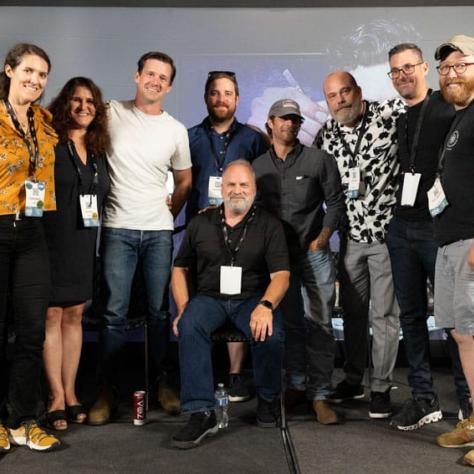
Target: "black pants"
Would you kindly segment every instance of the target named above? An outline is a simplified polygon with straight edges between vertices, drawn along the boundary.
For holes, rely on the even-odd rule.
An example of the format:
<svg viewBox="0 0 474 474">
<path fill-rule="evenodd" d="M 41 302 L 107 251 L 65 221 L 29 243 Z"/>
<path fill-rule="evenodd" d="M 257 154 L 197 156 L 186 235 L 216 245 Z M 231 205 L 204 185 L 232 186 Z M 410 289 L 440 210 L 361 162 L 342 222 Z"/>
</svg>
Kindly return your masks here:
<svg viewBox="0 0 474 474">
<path fill-rule="evenodd" d="M 0 384 L 0 404 L 4 414 L 6 405 L 8 416 L 5 424 L 11 428 L 17 428 L 22 421 L 35 419 L 39 397 L 43 347 L 45 332 L 45 317 L 49 299 L 50 277 L 48 252 L 41 221 L 37 218 L 26 218 L 15 222 L 13 216 L 0 216 L 0 369 L 1 373 Z M 12 304 L 11 322 L 16 336 L 8 371 L 5 353 L 7 339 L 7 326 L 8 320 L 7 297 L 8 293 Z"/>
</svg>

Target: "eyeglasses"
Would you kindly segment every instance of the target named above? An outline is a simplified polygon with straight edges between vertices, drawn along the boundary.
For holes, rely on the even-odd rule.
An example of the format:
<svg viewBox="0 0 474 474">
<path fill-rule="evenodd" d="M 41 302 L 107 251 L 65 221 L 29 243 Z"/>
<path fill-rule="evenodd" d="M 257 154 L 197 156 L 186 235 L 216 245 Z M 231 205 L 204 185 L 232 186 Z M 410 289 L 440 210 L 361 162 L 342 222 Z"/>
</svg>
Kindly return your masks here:
<svg viewBox="0 0 474 474">
<path fill-rule="evenodd" d="M 214 71 L 210 71 L 208 74 L 208 79 L 214 76 L 218 75 L 222 75 L 230 77 L 235 79 L 236 75 L 235 72 L 231 71 L 222 71 L 216 70 Z"/>
<path fill-rule="evenodd" d="M 415 67 L 424 63 L 424 61 L 414 64 L 407 64 L 403 65 L 401 68 L 393 68 L 386 74 L 392 79 L 397 79 L 400 75 L 402 71 L 405 75 L 410 75 L 414 73 L 415 69 Z"/>
<path fill-rule="evenodd" d="M 462 74 L 466 71 L 468 66 L 473 65 L 474 63 L 455 63 L 457 64 L 450 65 L 446 64 L 438 66 L 436 68 L 440 76 L 447 76 L 450 72 L 451 68 L 453 69 L 456 74 Z"/>
</svg>

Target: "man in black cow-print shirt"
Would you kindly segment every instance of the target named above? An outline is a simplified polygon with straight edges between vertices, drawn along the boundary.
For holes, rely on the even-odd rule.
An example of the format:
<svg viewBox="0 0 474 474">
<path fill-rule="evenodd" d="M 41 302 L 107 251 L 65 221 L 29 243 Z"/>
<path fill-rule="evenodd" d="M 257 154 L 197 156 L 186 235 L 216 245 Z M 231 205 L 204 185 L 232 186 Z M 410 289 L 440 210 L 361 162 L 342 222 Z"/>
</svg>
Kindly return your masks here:
<svg viewBox="0 0 474 474">
<path fill-rule="evenodd" d="M 385 240 L 387 225 L 392 217 L 399 169 L 397 157 L 396 122 L 399 115 L 404 112 L 404 103 L 398 99 L 381 102 L 370 102 L 362 100 L 362 92 L 351 73 L 339 71 L 329 74 L 324 82 L 324 93 L 332 118 L 327 121 L 316 138 L 316 146 L 334 156 L 337 162 L 346 198 L 348 227 L 341 232 L 340 278 L 344 316 L 344 336 L 346 355 L 344 369 L 346 378 L 337 387 L 332 399 L 336 402 L 365 397 L 362 382 L 367 360 L 369 307 L 373 337 L 371 358 L 373 367 L 370 379 L 371 396 L 369 414 L 370 418 L 385 418 L 391 415 L 390 394 L 392 376 L 398 350 L 399 330 L 399 312 L 394 293 L 389 255 Z"/>
</svg>

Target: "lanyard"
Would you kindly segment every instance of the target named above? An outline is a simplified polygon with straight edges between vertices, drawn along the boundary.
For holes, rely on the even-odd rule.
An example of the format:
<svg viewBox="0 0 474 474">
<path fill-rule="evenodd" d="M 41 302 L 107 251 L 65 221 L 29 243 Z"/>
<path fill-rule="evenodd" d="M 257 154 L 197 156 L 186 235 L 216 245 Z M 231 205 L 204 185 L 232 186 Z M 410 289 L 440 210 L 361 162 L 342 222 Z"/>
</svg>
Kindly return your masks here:
<svg viewBox="0 0 474 474">
<path fill-rule="evenodd" d="M 447 134 L 442 148 L 441 149 L 439 155 L 437 173 L 438 178 L 441 176 L 444 166 L 448 144 L 451 136 L 454 131 L 459 125 L 466 115 L 468 109 L 474 105 L 474 99 L 466 108 L 462 110 L 462 113 L 455 117 Z"/>
<path fill-rule="evenodd" d="M 67 145 L 70 157 L 77 174 L 79 182 L 79 188 L 82 188 L 83 181 L 82 178 L 82 172 L 79 166 L 78 161 L 80 159 L 77 154 L 74 144 L 72 140 L 68 140 Z M 92 152 L 90 158 L 93 170 L 93 179 L 88 194 L 95 194 L 99 181 L 98 168 L 95 156 Z"/>
<path fill-rule="evenodd" d="M 222 229 L 224 236 L 224 242 L 227 249 L 231 256 L 231 266 L 233 266 L 235 262 L 236 256 L 241 247 L 242 244 L 246 237 L 248 226 L 254 218 L 256 209 L 254 205 L 250 216 L 246 220 L 241 236 L 238 242 L 233 251 L 231 248 L 229 243 L 229 239 L 227 227 L 224 216 L 223 205 L 220 208 L 221 221 Z"/>
<path fill-rule="evenodd" d="M 427 95 L 424 99 L 416 125 L 411 148 L 409 147 L 408 126 L 408 113 L 404 114 L 405 116 L 405 132 L 406 146 L 409 151 L 409 168 L 412 174 L 416 173 L 415 172 L 415 164 L 417 152 L 421 130 L 422 123 L 425 115 L 432 91 L 433 90 L 429 89 Z"/>
<path fill-rule="evenodd" d="M 35 127 L 34 120 L 34 114 L 32 108 L 29 106 L 27 113 L 30 136 L 31 135 L 32 143 L 21 126 L 14 110 L 8 99 L 5 99 L 4 102 L 8 113 L 18 133 L 19 133 L 27 147 L 29 155 L 29 176 L 34 176 L 39 159 L 39 149 Z"/>
<path fill-rule="evenodd" d="M 214 160 L 217 172 L 220 174 L 222 173 L 228 146 L 230 142 L 231 137 L 231 133 L 230 128 L 224 135 L 224 152 L 222 155 L 218 153 L 214 145 L 212 137 L 212 133 L 213 133 L 212 129 L 207 130 L 207 135 L 212 153 L 214 157 Z M 217 135 L 221 136 L 220 134 Z M 232 129 L 232 124 L 231 127 Z"/>
<path fill-rule="evenodd" d="M 364 101 L 366 108 L 359 131 L 354 151 L 351 150 L 348 143 L 345 140 L 342 133 L 339 124 L 337 127 L 337 133 L 346 151 L 350 155 L 349 166 L 351 169 L 357 165 L 357 157 L 359 153 L 362 140 L 365 133 L 367 129 L 368 115 L 368 104 Z"/>
</svg>

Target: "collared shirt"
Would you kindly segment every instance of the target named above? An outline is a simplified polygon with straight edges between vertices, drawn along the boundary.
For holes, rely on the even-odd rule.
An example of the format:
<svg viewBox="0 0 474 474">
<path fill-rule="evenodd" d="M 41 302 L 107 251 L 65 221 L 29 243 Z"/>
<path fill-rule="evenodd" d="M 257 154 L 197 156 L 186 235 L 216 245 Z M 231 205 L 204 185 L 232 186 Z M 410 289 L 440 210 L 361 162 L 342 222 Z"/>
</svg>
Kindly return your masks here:
<svg viewBox="0 0 474 474">
<path fill-rule="evenodd" d="M 210 209 L 205 212 L 194 217 L 189 223 L 180 249 L 173 266 L 195 269 L 197 274 L 197 293 L 204 295 L 220 298 L 240 299 L 263 295 L 270 281 L 270 274 L 278 271 L 289 270 L 289 261 L 285 237 L 281 223 L 276 218 L 257 206 L 254 218 L 247 222 L 250 212 L 240 223 L 233 227 L 227 226 L 230 247 L 234 249 L 242 235 L 244 227 L 248 223 L 245 239 L 241 242 L 239 250 L 235 255 L 235 266 L 242 267 L 242 290 L 240 295 L 221 295 L 220 290 L 220 267 L 224 265 L 230 265 L 232 257 L 225 244 L 221 218 L 221 208 Z"/>
<path fill-rule="evenodd" d="M 244 159 L 251 162 L 258 156 L 266 151 L 268 146 L 263 135 L 249 127 L 234 120 L 229 130 L 220 134 L 214 131 L 210 124 L 208 116 L 199 124 L 188 130 L 192 164 L 193 180 L 192 188 L 188 202 L 186 214 L 189 220 L 198 210 L 209 206 L 208 189 L 210 176 L 222 176 L 222 171 L 229 162 L 239 159 Z"/>
<path fill-rule="evenodd" d="M 399 169 L 399 163 L 397 157 L 398 148 L 396 123 L 399 116 L 405 112 L 405 105 L 401 99 L 393 99 L 381 102 L 367 102 L 367 119 L 366 130 L 361 142 L 360 149 L 356 160 L 365 186 L 365 193 L 357 199 L 352 199 L 346 196 L 347 217 L 349 225 L 348 234 L 351 239 L 358 242 L 371 243 L 375 241 L 384 242 L 387 226 L 392 217 L 395 204 Z M 350 162 L 351 158 L 344 145 L 344 141 L 352 151 L 355 147 L 363 121 L 353 128 L 340 125 L 331 117 L 322 128 L 315 140 L 315 145 L 335 157 L 340 172 L 344 191 L 348 189 Z"/>
<path fill-rule="evenodd" d="M 0 107 L 0 215 L 16 214 L 25 210 L 25 194 L 24 190 L 25 180 L 29 178 L 29 162 L 30 158 L 28 149 L 20 134 L 11 123 L 9 116 L 3 103 Z M 54 147 L 58 140 L 55 132 L 51 125 L 51 114 L 43 108 L 37 105 L 32 106 L 39 151 L 39 155 L 35 175 L 36 179 L 45 182 L 45 188 L 44 211 L 56 210 L 54 174 Z"/>
<path fill-rule="evenodd" d="M 340 176 L 334 158 L 316 148 L 304 146 L 298 142 L 284 160 L 278 158 L 272 148 L 253 162 L 257 178 L 258 200 L 267 210 L 281 219 L 283 223 L 291 255 L 296 255 L 307 250 L 310 242 L 316 238 L 323 226 L 333 230 L 338 227 L 345 212 L 344 196 L 342 192 Z M 325 201 L 327 208 L 326 213 L 322 207 Z"/>
</svg>

